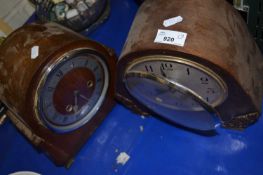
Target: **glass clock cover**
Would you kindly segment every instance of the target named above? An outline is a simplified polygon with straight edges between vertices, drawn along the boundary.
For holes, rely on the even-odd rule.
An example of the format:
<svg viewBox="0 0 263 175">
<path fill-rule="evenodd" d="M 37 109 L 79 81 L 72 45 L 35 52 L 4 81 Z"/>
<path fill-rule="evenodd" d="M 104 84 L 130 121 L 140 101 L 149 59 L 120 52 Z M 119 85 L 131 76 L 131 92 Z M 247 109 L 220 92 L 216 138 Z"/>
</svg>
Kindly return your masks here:
<svg viewBox="0 0 263 175">
<path fill-rule="evenodd" d="M 46 125 L 48 127 L 59 132 L 64 132 L 73 130 L 78 128 L 90 120 L 97 111 L 105 97 L 108 86 L 108 82 L 109 80 L 107 67 L 100 57 L 95 55 L 81 52 L 81 54 L 74 54 L 70 56 L 66 56 L 56 65 L 51 69 L 46 78 L 42 83 L 42 86 L 39 91 L 38 112 L 40 118 Z"/>
<path fill-rule="evenodd" d="M 174 122 L 189 128 L 200 130 L 211 130 L 215 129 L 216 121 L 217 121 L 215 116 L 216 112 L 214 108 L 218 105 L 223 102 L 227 94 L 227 90 L 224 82 L 211 71 L 196 63 L 179 58 L 171 60 L 167 57 L 156 56 L 154 57 L 148 57 L 134 63 L 129 66 L 124 80 L 127 88 L 131 95 L 133 96 L 147 107 L 156 113 Z"/>
</svg>

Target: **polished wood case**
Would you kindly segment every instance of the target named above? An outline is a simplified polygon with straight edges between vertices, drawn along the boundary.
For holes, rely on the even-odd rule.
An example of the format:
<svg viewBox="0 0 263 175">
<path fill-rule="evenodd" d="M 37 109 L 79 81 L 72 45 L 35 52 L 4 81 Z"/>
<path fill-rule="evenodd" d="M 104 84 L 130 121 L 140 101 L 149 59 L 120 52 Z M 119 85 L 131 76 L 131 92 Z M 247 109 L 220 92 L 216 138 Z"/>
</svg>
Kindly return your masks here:
<svg viewBox="0 0 263 175">
<path fill-rule="evenodd" d="M 146 115 L 152 112 L 147 109 L 131 96 L 126 89 L 123 81 L 125 70 L 131 62 L 142 57 L 152 55 L 166 55 L 188 59 L 208 67 L 220 76 L 224 80 L 228 87 L 228 97 L 222 104 L 216 107 L 216 109 L 224 126 L 228 128 L 243 128 L 256 121 L 260 115 L 263 90 L 263 59 L 260 51 L 253 38 L 248 31 L 246 24 L 236 10 L 230 4 L 225 1 L 219 0 L 190 0 L 186 1 L 174 0 L 147 0 L 142 5 L 138 11 L 130 31 L 117 66 L 118 71 L 117 82 L 117 98 L 135 112 Z M 158 29 L 170 30 L 184 32 L 188 34 L 184 47 L 155 43 L 154 42 Z M 183 21 L 167 28 L 163 26 L 163 21 L 179 15 L 183 17 Z"/>
<path fill-rule="evenodd" d="M 75 155 L 111 110 L 114 105 L 114 86 L 116 58 L 112 50 L 102 45 L 87 39 L 80 35 L 70 30 L 53 23 L 47 23 L 45 24 L 36 24 L 26 25 L 12 33 L 2 44 L 0 48 L 0 99 L 8 108 L 7 114 L 20 131 L 38 148 L 43 151 L 58 165 L 70 165 Z M 54 132 L 47 128 L 38 120 L 34 111 L 34 103 L 36 90 L 41 78 L 52 64 L 60 57 L 66 53 L 79 48 L 84 48 L 100 56 L 105 62 L 108 68 L 110 75 L 110 81 L 106 96 L 100 108 L 92 119 L 80 128 L 71 132 L 60 134 Z M 31 48 L 35 46 L 39 46 L 39 53 L 37 59 L 31 59 Z"/>
</svg>

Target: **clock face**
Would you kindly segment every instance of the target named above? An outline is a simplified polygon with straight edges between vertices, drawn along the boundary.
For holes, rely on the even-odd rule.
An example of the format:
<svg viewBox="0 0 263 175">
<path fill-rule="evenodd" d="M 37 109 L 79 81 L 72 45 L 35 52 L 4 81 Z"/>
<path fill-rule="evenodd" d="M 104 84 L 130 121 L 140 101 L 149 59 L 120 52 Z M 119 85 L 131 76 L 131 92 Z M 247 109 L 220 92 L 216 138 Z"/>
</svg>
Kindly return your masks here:
<svg viewBox="0 0 263 175">
<path fill-rule="evenodd" d="M 38 100 L 37 109 L 39 118 L 44 122 L 47 127 L 59 132 L 64 132 L 71 131 L 80 127 L 89 121 L 96 113 L 100 107 L 105 97 L 109 83 L 108 70 L 103 60 L 98 55 L 82 52 L 77 54 L 72 54 L 69 56 L 65 56 L 55 65 L 51 69 L 42 81 L 41 86 L 38 91 Z"/>
<path fill-rule="evenodd" d="M 199 64 L 181 59 L 177 58 L 178 60 L 174 59 L 170 59 L 166 57 L 162 56 L 158 57 L 149 57 L 141 61 L 136 62 L 129 66 L 126 73 L 138 72 L 159 77 L 175 83 L 179 86 L 183 87 L 189 91 L 193 94 L 199 97 L 203 100 L 210 105 L 214 107 L 222 103 L 227 95 L 227 90 L 226 86 L 222 80 L 215 73 Z M 162 84 L 159 82 L 154 85 L 150 85 L 146 92 L 140 91 L 137 92 L 142 95 L 140 96 L 145 96 L 146 98 L 151 99 L 157 103 L 179 110 L 184 110 L 197 111 L 203 109 L 198 107 L 199 105 L 185 97 L 182 97 L 182 94 L 178 93 L 178 92 L 172 95 L 168 93 L 172 88 Z M 134 84 L 139 85 L 146 83 L 146 81 L 141 78 L 134 81 Z M 135 87 L 136 87 L 133 83 L 129 81 L 129 87 Z M 131 88 L 127 89 L 134 94 L 133 89 Z M 178 100 L 175 104 L 174 100 Z M 169 91 L 166 89 L 170 89 Z"/>
<path fill-rule="evenodd" d="M 179 58 L 160 56 L 150 56 L 131 63 L 126 70 L 124 78 L 124 82 L 129 93 L 141 103 L 154 112 L 174 122 L 193 129 L 202 130 L 214 130 L 217 121 L 213 114 L 215 110 L 214 107 L 215 107 L 223 102 L 227 95 L 227 91 L 226 86 L 222 80 L 213 72 L 209 69 L 199 64 Z"/>
</svg>

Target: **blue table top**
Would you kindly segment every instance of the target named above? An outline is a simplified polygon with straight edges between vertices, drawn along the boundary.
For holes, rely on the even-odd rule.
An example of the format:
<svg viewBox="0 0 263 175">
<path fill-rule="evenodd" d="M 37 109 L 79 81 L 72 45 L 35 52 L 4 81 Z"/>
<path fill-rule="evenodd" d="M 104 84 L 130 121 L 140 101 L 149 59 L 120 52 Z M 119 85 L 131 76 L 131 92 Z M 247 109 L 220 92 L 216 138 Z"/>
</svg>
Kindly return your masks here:
<svg viewBox="0 0 263 175">
<path fill-rule="evenodd" d="M 3 175 L 18 171 L 33 171 L 43 174 L 55 175 L 72 174 L 82 174 L 101 175 L 114 174 L 137 175 L 143 174 L 166 175 L 174 174 L 187 175 L 194 175 L 198 174 L 207 175 L 217 174 L 230 175 L 263 175 L 263 117 L 257 123 L 243 131 L 236 131 L 219 128 L 217 135 L 211 136 L 205 136 L 194 133 L 178 128 L 155 117 L 151 117 L 143 118 L 131 112 L 121 105 L 117 105 L 85 145 L 76 157 L 74 162 L 70 169 L 66 169 L 62 167 L 57 167 L 42 153 L 37 152 L 33 147 L 18 131 L 9 121 L 0 127 L 0 174 Z M 119 55 L 128 33 L 129 29 L 138 7 L 134 0 L 111 0 L 111 13 L 108 21 L 88 36 L 93 39 L 115 49 L 116 53 Z M 125 152 L 131 157 L 125 165 L 117 164 L 116 159 L 120 152 Z"/>
</svg>

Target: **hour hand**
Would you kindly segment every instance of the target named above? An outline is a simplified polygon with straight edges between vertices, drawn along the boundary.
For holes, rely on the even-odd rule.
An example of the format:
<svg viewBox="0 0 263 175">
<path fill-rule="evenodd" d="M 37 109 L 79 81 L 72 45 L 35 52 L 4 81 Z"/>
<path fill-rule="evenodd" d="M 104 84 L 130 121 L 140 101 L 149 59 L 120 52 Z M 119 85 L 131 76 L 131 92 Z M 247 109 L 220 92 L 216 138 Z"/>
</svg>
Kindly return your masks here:
<svg viewBox="0 0 263 175">
<path fill-rule="evenodd" d="M 160 67 L 160 71 L 162 75 L 162 76 L 167 77 L 167 76 L 162 68 L 163 67 Z"/>
<path fill-rule="evenodd" d="M 75 113 L 78 111 L 78 96 L 79 92 L 78 91 L 74 91 L 74 104 L 73 109 Z"/>
<path fill-rule="evenodd" d="M 85 96 L 83 94 L 79 94 L 79 98 L 80 97 L 85 100 L 88 101 L 90 100 Z"/>
</svg>

